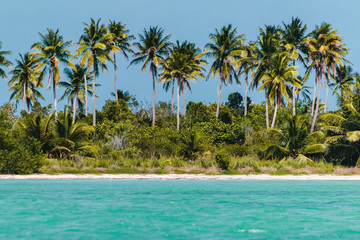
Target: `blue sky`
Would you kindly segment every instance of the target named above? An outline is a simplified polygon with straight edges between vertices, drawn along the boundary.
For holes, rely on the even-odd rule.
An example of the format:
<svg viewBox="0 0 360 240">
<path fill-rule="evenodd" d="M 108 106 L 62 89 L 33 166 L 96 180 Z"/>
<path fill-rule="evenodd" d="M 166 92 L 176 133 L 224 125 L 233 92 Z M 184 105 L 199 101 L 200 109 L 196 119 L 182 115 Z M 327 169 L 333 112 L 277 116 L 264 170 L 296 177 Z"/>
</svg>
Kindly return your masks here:
<svg viewBox="0 0 360 240">
<path fill-rule="evenodd" d="M 247 40 L 255 40 L 259 32 L 259 28 L 265 25 L 280 25 L 283 21 L 288 23 L 293 16 L 301 18 L 310 30 L 324 22 L 330 23 L 344 38 L 344 42 L 351 51 L 347 58 L 354 64 L 353 69 L 358 72 L 360 62 L 358 57 L 360 52 L 360 48 L 358 42 L 360 38 L 360 30 L 357 26 L 360 19 L 358 12 L 360 5 L 360 1 L 350 0 L 340 2 L 332 0 L 307 0 L 297 1 L 275 0 L 271 1 L 265 0 L 260 1 L 210 0 L 203 1 L 185 0 L 180 1 L 164 0 L 136 0 L 130 1 L 108 0 L 104 1 L 94 0 L 64 0 L 60 1 L 50 0 L 13 0 L 2 3 L 2 13 L 0 17 L 0 40 L 2 44 L 2 50 L 9 50 L 13 52 L 9 58 L 13 61 L 21 53 L 31 52 L 30 47 L 33 43 L 39 41 L 38 32 L 45 33 L 46 28 L 59 29 L 65 40 L 71 40 L 77 42 L 84 28 L 84 22 L 89 22 L 90 18 L 96 19 L 101 18 L 103 23 L 107 24 L 111 20 L 124 22 L 135 36 L 146 28 L 157 25 L 165 29 L 165 34 L 172 34 L 171 42 L 187 40 L 193 42 L 202 49 L 208 41 L 208 35 L 216 29 L 230 23 L 237 28 L 238 33 L 246 35 Z M 128 63 L 123 58 L 117 57 L 120 61 L 117 84 L 119 88 L 127 90 L 139 100 L 144 102 L 146 106 L 150 106 L 152 98 L 152 79 L 148 72 L 142 73 L 139 65 L 128 67 Z M 188 101 L 202 101 L 207 104 L 216 101 L 216 82 L 211 76 L 208 81 L 200 79 L 197 83 L 193 83 L 193 92 L 187 96 Z M 113 86 L 113 68 L 109 64 L 109 71 L 101 74 L 97 81 L 102 85 L 96 89 L 98 97 L 96 105 L 99 110 L 105 101 L 112 98 Z M 7 83 L 11 76 L 4 80 L 0 80 L 0 106 L 8 101 L 10 96 Z M 229 93 L 237 91 L 244 95 L 244 84 L 240 86 L 233 84 L 224 88 L 222 99 L 225 102 Z M 158 83 L 157 88 L 157 101 L 169 101 L 171 97 L 170 92 L 166 93 Z M 263 95 L 254 90 L 249 93 L 254 103 L 259 103 L 263 101 Z M 41 91 L 47 100 L 41 104 L 50 104 L 52 100 L 52 91 L 43 89 Z M 336 109 L 336 101 L 333 95 L 329 102 L 329 109 Z M 63 89 L 57 88 L 58 97 L 62 95 Z M 307 81 L 313 86 L 313 76 Z M 59 105 L 61 109 L 66 102 L 62 101 Z"/>
</svg>

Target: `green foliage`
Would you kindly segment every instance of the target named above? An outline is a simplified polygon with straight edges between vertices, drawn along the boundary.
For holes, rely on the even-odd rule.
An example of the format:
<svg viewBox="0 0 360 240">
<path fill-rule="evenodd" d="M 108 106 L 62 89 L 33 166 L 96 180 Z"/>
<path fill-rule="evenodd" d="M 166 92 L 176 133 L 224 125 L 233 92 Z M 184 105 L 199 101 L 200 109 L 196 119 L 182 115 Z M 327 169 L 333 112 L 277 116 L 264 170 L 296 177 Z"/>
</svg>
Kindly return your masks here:
<svg viewBox="0 0 360 240">
<path fill-rule="evenodd" d="M 216 162 L 218 165 L 220 169 L 224 170 L 228 170 L 230 162 L 230 158 L 229 154 L 225 151 L 223 150 L 221 150 L 215 153 L 215 158 Z"/>
</svg>

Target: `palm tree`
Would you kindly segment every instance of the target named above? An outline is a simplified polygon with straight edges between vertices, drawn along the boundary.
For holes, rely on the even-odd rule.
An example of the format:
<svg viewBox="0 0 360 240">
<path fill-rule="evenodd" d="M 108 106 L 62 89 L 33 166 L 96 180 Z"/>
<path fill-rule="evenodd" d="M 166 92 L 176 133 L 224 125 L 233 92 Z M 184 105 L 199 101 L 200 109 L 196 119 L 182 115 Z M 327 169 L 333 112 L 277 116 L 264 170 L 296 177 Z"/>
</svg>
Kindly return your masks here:
<svg viewBox="0 0 360 240">
<path fill-rule="evenodd" d="M 309 158 L 310 155 L 324 153 L 326 146 L 324 143 L 324 139 L 325 135 L 321 132 L 314 132 L 309 135 L 309 125 L 307 117 L 303 115 L 298 115 L 294 116 L 287 116 L 284 124 L 281 129 L 273 128 L 269 130 L 273 140 L 273 144 L 268 147 L 266 151 L 267 156 L 282 158 L 282 161 L 294 160 L 298 162 L 309 162 L 313 161 Z"/>
<path fill-rule="evenodd" d="M 289 88 L 288 84 L 295 85 L 297 87 L 301 87 L 299 80 L 295 77 L 297 77 L 298 73 L 295 66 L 289 66 L 288 63 L 290 59 L 288 53 L 279 53 L 273 60 L 273 66 L 263 74 L 261 80 L 263 83 L 259 90 L 259 91 L 267 89 L 268 91 L 270 101 L 274 103 L 275 107 L 274 111 L 274 115 L 271 126 L 272 129 L 275 125 L 277 111 L 283 102 L 283 98 L 284 96 L 289 103 Z"/>
<path fill-rule="evenodd" d="M 338 36 L 336 30 L 333 31 L 330 24 L 323 23 L 320 27 L 316 26 L 315 30 L 310 33 L 310 37 L 305 39 L 303 41 L 307 49 L 308 60 L 312 61 L 310 67 L 315 70 L 315 84 L 313 101 L 312 108 L 313 119 L 312 121 L 311 132 L 314 132 L 315 125 L 319 112 L 320 101 L 320 97 L 322 78 L 325 75 L 327 58 L 328 56 L 332 56 L 341 57 L 341 56 L 338 52 L 344 46 L 341 42 L 342 38 Z M 315 93 L 317 87 L 317 96 L 316 109 L 315 106 Z M 342 61 L 338 57 L 336 61 Z"/>
<path fill-rule="evenodd" d="M 52 136 L 51 120 L 53 119 L 53 113 L 51 113 L 46 116 L 45 116 L 41 114 L 30 114 L 23 118 L 18 122 L 20 127 L 24 131 L 27 136 L 30 136 L 38 140 L 38 141 L 41 145 L 41 149 L 43 153 L 49 154 L 51 147 L 50 140 Z"/>
<path fill-rule="evenodd" d="M 68 104 L 71 100 L 72 101 L 73 107 L 73 116 L 72 123 L 75 123 L 76 113 L 76 107 L 77 103 L 80 107 L 85 101 L 85 85 L 84 80 L 88 81 L 88 82 L 92 80 L 92 72 L 88 73 L 86 68 L 79 66 L 81 65 L 76 65 L 75 70 L 73 69 L 65 68 L 64 72 L 67 77 L 70 81 L 71 82 L 60 82 L 59 85 L 64 88 L 66 88 L 64 93 L 63 95 L 59 100 L 59 101 L 65 98 L 66 97 L 68 97 Z M 91 97 L 92 93 L 91 88 L 87 88 L 87 92 Z M 85 78 L 83 77 L 86 76 Z"/>
<path fill-rule="evenodd" d="M 5 78 L 6 76 L 6 72 L 1 68 L 2 66 L 7 67 L 9 67 L 13 64 L 8 60 L 7 60 L 5 56 L 10 54 L 12 52 L 8 51 L 0 51 L 0 76 L 1 78 Z M 2 46 L 1 42 L 0 41 L 0 50 Z"/>
<path fill-rule="evenodd" d="M 346 98 L 346 95 L 348 95 L 352 93 L 352 88 L 351 88 L 360 77 L 358 73 L 354 73 L 352 67 L 348 65 L 344 66 L 337 66 L 336 69 L 336 73 L 334 76 L 332 73 L 331 77 L 334 79 L 334 83 L 330 84 L 330 87 L 334 87 L 334 92 L 336 92 L 340 91 L 341 92 L 337 93 L 340 98 L 342 99 Z"/>
<path fill-rule="evenodd" d="M 233 29 L 232 25 L 230 23 L 228 26 L 224 26 L 219 30 L 215 28 L 215 33 L 210 33 L 209 38 L 212 42 L 206 44 L 205 48 L 206 56 L 214 58 L 214 61 L 207 76 L 207 80 L 212 73 L 215 79 L 218 75 L 220 78 L 220 88 L 219 85 L 219 81 L 217 81 L 217 92 L 218 97 L 216 113 L 216 118 L 218 118 L 220 106 L 221 96 L 223 84 L 227 84 L 228 83 L 232 84 L 233 78 L 238 80 L 236 72 L 236 56 L 241 55 L 242 51 L 243 43 L 244 39 L 244 35 L 237 35 L 236 28 Z"/>
<path fill-rule="evenodd" d="M 25 110 L 25 104 L 26 104 L 29 112 L 31 106 L 33 102 L 37 101 L 38 97 L 44 99 L 44 98 L 37 88 L 43 87 L 42 80 L 44 73 L 37 69 L 39 64 L 41 60 L 30 54 L 26 53 L 24 56 L 20 54 L 20 60 L 16 60 L 16 65 L 14 69 L 10 73 L 14 77 L 8 82 L 9 90 L 13 91 L 10 97 L 10 100 L 16 100 L 16 105 L 21 98 L 22 101 L 22 110 Z"/>
<path fill-rule="evenodd" d="M 262 77 L 269 68 L 270 70 L 273 60 L 274 56 L 281 51 L 281 44 L 282 44 L 280 36 L 280 28 L 276 26 L 265 26 L 265 30 L 260 28 L 260 34 L 258 37 L 254 50 L 258 60 L 256 69 L 253 74 L 253 78 L 252 87 L 256 89 L 261 82 Z M 266 113 L 265 111 L 266 119 L 266 125 L 269 129 L 269 118 L 268 101 L 269 103 L 268 94 L 268 90 L 265 86 L 264 90 L 265 96 L 265 101 Z"/>
<path fill-rule="evenodd" d="M 135 58 L 131 61 L 130 65 L 134 64 L 143 63 L 142 68 L 142 72 L 146 72 L 146 68 L 149 64 L 149 71 L 152 76 L 153 82 L 153 92 L 152 115 L 152 124 L 154 127 L 156 118 L 155 113 L 155 83 L 158 76 L 157 69 L 158 71 L 158 67 L 164 59 L 164 57 L 168 52 L 172 43 L 168 41 L 171 35 L 164 36 L 164 29 L 157 27 L 150 27 L 148 32 L 145 28 L 143 34 L 139 34 L 139 42 L 135 42 L 134 45 L 139 51 L 133 54 Z"/>
<path fill-rule="evenodd" d="M 116 96 L 117 93 L 117 95 L 119 100 L 121 99 L 125 101 L 129 106 L 135 106 L 135 107 L 139 105 L 135 97 L 136 96 L 131 95 L 128 91 L 120 90 L 122 89 L 117 89 L 116 94 L 113 91 L 111 94 L 112 96 Z"/>
<path fill-rule="evenodd" d="M 187 87 L 191 90 L 190 81 L 195 81 L 199 77 L 203 78 L 204 77 L 201 72 L 205 69 L 201 66 L 207 63 L 200 58 L 204 55 L 200 51 L 200 49 L 195 47 L 195 44 L 186 41 L 180 44 L 178 40 L 176 44 L 173 48 L 170 54 L 163 64 L 163 71 L 161 75 L 159 80 L 166 82 L 173 81 L 175 78 L 177 81 L 177 130 L 181 129 L 180 128 L 180 116 L 179 112 L 180 108 L 180 92 L 184 92 Z M 186 113 L 186 98 L 184 98 L 184 117 Z"/>
<path fill-rule="evenodd" d="M 117 52 L 119 51 L 124 56 L 127 61 L 128 57 L 127 53 L 131 53 L 132 52 L 130 42 L 135 39 L 133 35 L 129 35 L 129 30 L 127 29 L 125 24 L 121 24 L 121 22 L 111 21 L 110 22 L 108 26 L 108 30 L 111 36 L 109 43 L 110 43 L 110 47 L 112 54 L 113 52 L 114 68 L 114 90 L 116 102 L 118 99 L 116 82 L 117 74 L 116 53 Z"/>
<path fill-rule="evenodd" d="M 40 33 L 41 41 L 33 44 L 31 48 L 40 51 L 32 54 L 42 60 L 40 65 L 39 63 L 38 69 L 44 67 L 44 70 L 49 72 L 48 85 L 49 89 L 51 85 L 51 77 L 52 79 L 53 91 L 54 99 L 54 103 L 55 117 L 57 117 L 57 108 L 56 87 L 60 79 L 59 67 L 58 65 L 60 61 L 72 67 L 74 67 L 72 63 L 68 59 L 72 56 L 67 48 L 71 45 L 71 41 L 64 41 L 63 36 L 59 34 L 59 28 L 55 32 L 51 29 L 47 29 L 47 33 L 44 35 Z"/>
<path fill-rule="evenodd" d="M 239 60 L 239 71 L 240 75 L 243 74 L 245 75 L 244 81 L 246 86 L 245 95 L 244 112 L 244 116 L 248 115 L 247 114 L 247 107 L 248 103 L 247 102 L 249 87 L 249 73 L 253 74 L 253 71 L 257 64 L 257 60 L 256 55 L 254 51 L 255 47 L 255 43 L 250 41 L 249 45 L 244 46 L 243 49 L 244 53 L 242 55 Z"/>
<path fill-rule="evenodd" d="M 284 42 L 284 46 L 291 54 L 292 59 L 293 61 L 293 65 L 295 65 L 296 60 L 301 59 L 302 59 L 300 52 L 305 49 L 304 48 L 302 42 L 305 38 L 306 37 L 305 33 L 307 28 L 306 23 L 304 26 L 302 22 L 299 18 L 292 18 L 292 20 L 290 24 L 285 24 L 283 21 L 283 29 L 281 30 L 282 34 L 282 39 Z M 292 92 L 293 114 L 294 117 L 296 113 L 296 88 L 293 84 Z"/>
<path fill-rule="evenodd" d="M 55 133 L 57 138 L 57 142 L 56 146 L 53 150 L 53 152 L 59 152 L 61 157 L 67 157 L 72 152 L 94 153 L 97 149 L 88 142 L 88 136 L 94 129 L 86 123 L 80 122 L 72 123 L 71 118 L 70 112 L 69 112 L 67 107 L 65 107 L 64 114 L 62 118 L 56 120 Z"/>
<path fill-rule="evenodd" d="M 95 98 L 96 76 L 98 76 L 100 68 L 104 71 L 108 70 L 106 64 L 107 60 L 113 61 L 108 54 L 106 42 L 107 44 L 112 35 L 107 34 L 107 29 L 104 24 L 100 24 L 101 19 L 98 19 L 95 23 L 95 20 L 91 18 L 91 24 L 84 23 L 85 25 L 84 31 L 78 43 L 79 47 L 76 51 L 76 56 L 82 55 L 80 62 L 80 66 L 84 66 L 86 63 L 89 72 L 92 66 L 93 70 L 92 96 L 93 104 L 93 125 L 96 126 L 96 113 Z M 87 112 L 87 80 L 84 80 L 85 84 L 85 108 Z"/>
</svg>

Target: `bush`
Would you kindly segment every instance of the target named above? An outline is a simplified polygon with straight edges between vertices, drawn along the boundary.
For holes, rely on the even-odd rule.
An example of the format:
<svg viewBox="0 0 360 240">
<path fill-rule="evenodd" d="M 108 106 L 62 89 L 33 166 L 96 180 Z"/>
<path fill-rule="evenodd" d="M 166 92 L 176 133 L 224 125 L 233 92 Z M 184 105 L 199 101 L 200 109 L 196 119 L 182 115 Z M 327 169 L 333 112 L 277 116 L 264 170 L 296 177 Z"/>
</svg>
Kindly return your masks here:
<svg viewBox="0 0 360 240">
<path fill-rule="evenodd" d="M 224 170 L 228 170 L 230 161 L 230 157 L 228 153 L 226 152 L 227 151 L 221 150 L 215 154 L 215 158 L 216 162 L 218 165 L 220 169 Z"/>
</svg>

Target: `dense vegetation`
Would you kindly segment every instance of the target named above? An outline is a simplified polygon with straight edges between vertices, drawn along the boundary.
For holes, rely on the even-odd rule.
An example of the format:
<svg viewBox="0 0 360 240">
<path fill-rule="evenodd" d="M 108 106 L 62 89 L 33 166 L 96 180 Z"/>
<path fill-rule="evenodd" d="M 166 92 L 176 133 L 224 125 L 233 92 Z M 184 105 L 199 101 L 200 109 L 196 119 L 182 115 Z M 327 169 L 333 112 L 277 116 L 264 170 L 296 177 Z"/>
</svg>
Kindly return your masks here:
<svg viewBox="0 0 360 240">
<path fill-rule="evenodd" d="M 231 24 L 216 30 L 209 35 L 209 42 L 203 50 L 189 41 L 172 43 L 162 28 L 152 27 L 135 38 L 123 24 L 111 20 L 108 26 L 92 19 L 85 27 L 79 41 L 74 44 L 77 48 L 74 54 L 69 51 L 72 41 L 64 41 L 59 31 L 48 29 L 46 34 L 40 34 L 40 41 L 32 45 L 33 53 L 20 54 L 20 58 L 13 64 L 7 60 L 8 51 L 0 51 L 0 74 L 2 78 L 9 77 L 9 89 L 12 93 L 10 100 L 16 103 L 4 103 L 0 110 L 0 173 L 60 172 L 173 172 L 246 173 L 253 172 L 284 173 L 297 168 L 292 173 L 309 172 L 334 172 L 337 166 L 358 167 L 360 156 L 360 80 L 358 73 L 354 73 L 346 56 L 348 52 L 340 35 L 328 24 L 323 24 L 308 32 L 306 26 L 297 18 L 293 18 L 291 23 L 280 26 L 266 26 L 262 28 L 256 41 L 247 41 Z M 127 60 L 132 56 L 130 66 L 140 64 L 142 71 L 150 70 L 153 83 L 153 105 L 151 111 L 141 105 L 129 92 L 117 89 L 117 63 L 116 56 L 120 54 Z M 215 103 L 208 105 L 198 102 L 186 102 L 186 91 L 191 89 L 191 82 L 203 78 L 213 78 L 218 80 L 218 98 Z M 99 112 L 95 108 L 97 75 L 111 66 L 115 68 L 113 101 L 108 100 Z M 231 93 L 223 105 L 221 101 L 222 89 L 228 84 L 244 82 L 244 96 L 238 92 Z M 155 102 L 155 86 L 159 83 L 172 92 L 172 99 L 168 102 Z M 47 86 L 53 89 L 53 105 L 41 106 L 38 100 L 43 98 L 41 91 L 44 85 L 47 76 Z M 248 91 L 256 89 L 264 93 L 265 101 L 261 104 L 252 104 Z M 327 112 L 329 95 L 337 97 L 339 110 Z M 57 110 L 57 103 L 65 98 L 70 104 L 62 111 Z M 315 76 L 314 87 L 310 88 L 307 84 L 311 71 Z M 319 95 L 324 84 L 327 97 L 323 102 Z M 21 115 L 17 117 L 15 108 L 18 102 L 22 103 Z M 93 113 L 88 113 L 88 97 L 92 97 Z M 182 115 L 179 107 L 181 94 L 185 105 Z M 61 97 L 57 98 L 57 86 L 65 89 Z M 60 61 L 67 65 L 62 75 L 59 66 Z M 206 64 L 210 64 L 210 70 L 206 73 Z M 7 73 L 6 69 L 12 65 L 13 69 Z M 174 107 L 174 94 L 177 100 Z"/>
</svg>

